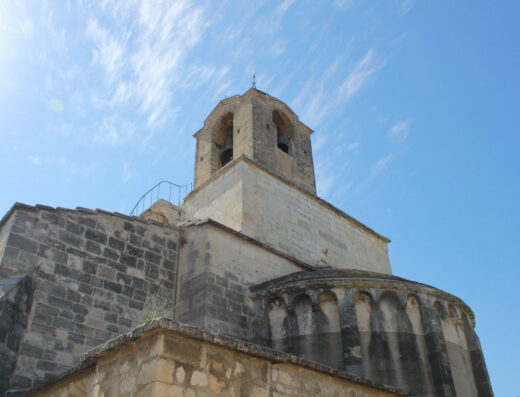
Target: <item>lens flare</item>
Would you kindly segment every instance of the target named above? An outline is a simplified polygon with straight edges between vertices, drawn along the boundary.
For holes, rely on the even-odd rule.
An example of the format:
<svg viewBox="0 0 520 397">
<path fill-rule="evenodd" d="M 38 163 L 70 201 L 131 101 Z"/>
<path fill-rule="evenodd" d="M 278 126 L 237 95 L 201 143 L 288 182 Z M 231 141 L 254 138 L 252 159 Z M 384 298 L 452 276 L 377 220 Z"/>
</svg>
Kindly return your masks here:
<svg viewBox="0 0 520 397">
<path fill-rule="evenodd" d="M 64 105 L 60 100 L 56 99 L 52 99 L 49 104 L 50 109 L 55 112 L 62 112 L 64 109 Z"/>
</svg>

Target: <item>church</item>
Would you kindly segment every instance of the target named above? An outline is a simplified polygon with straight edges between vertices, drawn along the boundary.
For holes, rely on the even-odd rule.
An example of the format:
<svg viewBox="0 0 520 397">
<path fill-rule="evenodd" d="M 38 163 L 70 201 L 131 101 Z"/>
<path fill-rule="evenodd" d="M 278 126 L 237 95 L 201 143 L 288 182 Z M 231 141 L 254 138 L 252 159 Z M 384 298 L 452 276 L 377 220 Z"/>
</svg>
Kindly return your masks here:
<svg viewBox="0 0 520 397">
<path fill-rule="evenodd" d="M 389 239 L 317 196 L 311 142 L 312 132 L 284 102 L 254 88 L 221 101 L 204 121 L 203 128 L 194 134 L 196 151 L 193 189 L 179 206 L 160 199 L 137 216 L 83 208 L 70 209 L 15 204 L 0 222 L 0 396 L 82 397 L 121 396 L 191 397 L 349 396 L 492 397 L 493 393 L 475 326 L 475 314 L 461 299 L 434 287 L 393 275 L 388 254 Z"/>
</svg>

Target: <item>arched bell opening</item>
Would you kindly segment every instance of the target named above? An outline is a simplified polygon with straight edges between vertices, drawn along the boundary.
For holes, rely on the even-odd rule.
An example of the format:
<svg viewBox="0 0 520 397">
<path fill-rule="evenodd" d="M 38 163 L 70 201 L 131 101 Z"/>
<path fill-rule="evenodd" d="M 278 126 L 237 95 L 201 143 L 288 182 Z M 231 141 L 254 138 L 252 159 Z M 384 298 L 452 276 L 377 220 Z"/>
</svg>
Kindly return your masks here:
<svg viewBox="0 0 520 397">
<path fill-rule="evenodd" d="M 274 110 L 272 114 L 273 123 L 275 124 L 277 133 L 277 148 L 290 155 L 292 155 L 292 149 L 291 151 L 293 136 L 293 132 L 291 123 L 289 119 L 285 114 L 278 110 Z"/>
<path fill-rule="evenodd" d="M 217 123 L 214 135 L 214 142 L 219 152 L 219 158 L 220 166 L 219 168 L 224 166 L 228 163 L 233 159 L 233 120 L 234 116 L 232 112 L 229 112 L 222 116 L 222 117 Z"/>
</svg>

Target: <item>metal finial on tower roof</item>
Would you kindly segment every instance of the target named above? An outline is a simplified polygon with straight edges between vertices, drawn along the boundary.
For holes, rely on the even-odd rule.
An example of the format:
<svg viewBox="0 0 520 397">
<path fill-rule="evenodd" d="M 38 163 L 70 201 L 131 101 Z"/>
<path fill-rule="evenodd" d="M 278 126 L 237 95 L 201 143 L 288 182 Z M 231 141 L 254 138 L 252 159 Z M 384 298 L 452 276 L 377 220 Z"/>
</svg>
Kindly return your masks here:
<svg viewBox="0 0 520 397">
<path fill-rule="evenodd" d="M 253 75 L 252 84 L 252 88 L 255 88 L 256 90 L 256 77 L 257 76 Z"/>
</svg>

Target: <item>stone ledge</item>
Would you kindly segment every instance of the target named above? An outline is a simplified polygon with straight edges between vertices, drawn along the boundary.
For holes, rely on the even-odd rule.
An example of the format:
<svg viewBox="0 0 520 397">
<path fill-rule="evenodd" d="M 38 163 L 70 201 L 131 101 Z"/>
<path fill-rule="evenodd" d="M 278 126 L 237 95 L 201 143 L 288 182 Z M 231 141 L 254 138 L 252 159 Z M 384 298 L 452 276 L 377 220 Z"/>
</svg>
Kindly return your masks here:
<svg viewBox="0 0 520 397">
<path fill-rule="evenodd" d="M 139 338 L 162 332 L 170 332 L 185 337 L 208 343 L 259 358 L 265 359 L 273 363 L 289 363 L 313 370 L 331 376 L 347 380 L 362 385 L 368 386 L 389 392 L 395 393 L 401 396 L 406 396 L 403 392 L 390 386 L 377 383 L 364 378 L 311 361 L 266 347 L 229 336 L 187 325 L 165 318 L 158 318 L 149 321 L 142 325 L 135 328 L 131 331 L 120 335 L 88 351 L 81 356 L 81 366 L 93 365 L 105 354 L 135 341 Z"/>
</svg>

